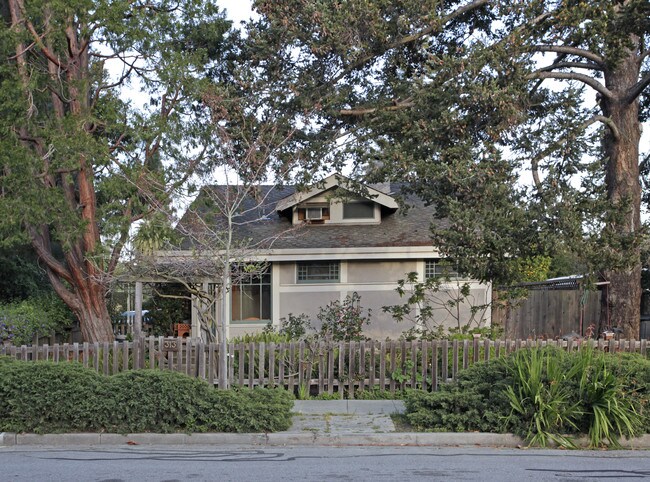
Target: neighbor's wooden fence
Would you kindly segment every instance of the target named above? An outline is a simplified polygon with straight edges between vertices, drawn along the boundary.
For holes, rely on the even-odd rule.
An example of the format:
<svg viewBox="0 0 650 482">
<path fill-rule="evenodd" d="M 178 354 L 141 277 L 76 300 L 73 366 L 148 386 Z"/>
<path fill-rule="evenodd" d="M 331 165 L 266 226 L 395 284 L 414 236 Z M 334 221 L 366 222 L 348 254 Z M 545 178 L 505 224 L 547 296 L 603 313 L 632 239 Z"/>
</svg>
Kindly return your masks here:
<svg viewBox="0 0 650 482">
<path fill-rule="evenodd" d="M 437 390 L 440 384 L 454 380 L 460 370 L 481 360 L 488 361 L 519 349 L 536 346 L 556 346 L 570 351 L 579 349 L 588 343 L 598 350 L 636 352 L 648 357 L 647 340 L 604 340 L 582 342 L 558 340 L 474 340 L 403 341 L 377 341 L 341 343 L 320 343 L 312 344 L 305 342 L 228 344 L 228 377 L 230 386 L 247 387 L 262 387 L 282 386 L 290 390 L 309 390 L 310 394 L 339 393 L 342 397 L 346 391 L 351 399 L 356 391 L 373 390 L 394 392 L 406 388 Z M 21 360 L 48 360 L 56 362 L 75 361 L 106 375 L 117 373 L 125 370 L 146 368 L 178 371 L 217 383 L 219 346 L 190 339 L 174 339 L 178 351 L 167 351 L 164 346 L 169 344 L 170 339 L 150 337 L 131 342 L 64 344 L 33 346 L 0 345 L 0 354 Z"/>
<path fill-rule="evenodd" d="M 595 330 L 599 327 L 601 291 L 587 291 L 575 289 L 528 290 L 527 298 L 517 301 L 514 305 L 494 303 L 492 313 L 492 324 L 504 327 L 505 336 L 513 339 L 520 338 L 550 338 L 561 337 L 572 332 L 584 336 L 590 326 Z M 494 296 L 498 302 L 498 292 L 494 291 Z"/>
</svg>

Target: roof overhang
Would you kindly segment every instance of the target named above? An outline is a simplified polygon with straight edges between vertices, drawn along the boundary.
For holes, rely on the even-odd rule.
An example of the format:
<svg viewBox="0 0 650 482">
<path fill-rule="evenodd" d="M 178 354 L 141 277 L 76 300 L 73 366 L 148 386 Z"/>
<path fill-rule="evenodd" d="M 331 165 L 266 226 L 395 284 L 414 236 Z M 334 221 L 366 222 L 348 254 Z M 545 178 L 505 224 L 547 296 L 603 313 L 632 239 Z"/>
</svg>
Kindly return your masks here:
<svg viewBox="0 0 650 482">
<path fill-rule="evenodd" d="M 251 262 L 258 261 L 266 261 L 270 262 L 285 261 L 320 260 L 373 260 L 436 258 L 442 256 L 434 246 L 401 246 L 379 247 L 357 247 L 335 248 L 301 248 L 260 250 L 242 254 L 241 258 Z M 197 256 L 191 251 L 159 251 L 156 255 L 162 258 L 188 257 Z M 212 256 L 217 257 L 223 254 L 216 251 L 210 254 L 204 253 L 200 256 Z M 234 256 L 232 262 L 240 261 L 239 256 Z"/>
</svg>

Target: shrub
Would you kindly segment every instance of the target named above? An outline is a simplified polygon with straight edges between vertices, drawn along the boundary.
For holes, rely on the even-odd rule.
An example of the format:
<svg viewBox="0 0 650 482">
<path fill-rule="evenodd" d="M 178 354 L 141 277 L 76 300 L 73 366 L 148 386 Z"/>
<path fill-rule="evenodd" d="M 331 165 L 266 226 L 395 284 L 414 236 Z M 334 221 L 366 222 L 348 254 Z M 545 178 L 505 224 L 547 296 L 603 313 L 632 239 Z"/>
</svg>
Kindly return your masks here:
<svg viewBox="0 0 650 482">
<path fill-rule="evenodd" d="M 640 418 L 639 423 L 639 433 L 650 433 L 650 359 L 645 358 L 638 354 L 623 353 L 614 359 L 616 361 L 612 365 L 612 370 L 616 377 L 620 379 L 623 385 L 623 389 L 628 399 L 633 401 Z"/>
<path fill-rule="evenodd" d="M 298 340 L 304 338 L 312 328 L 310 323 L 309 316 L 303 313 L 295 316 L 293 313 L 289 313 L 287 318 L 281 318 L 280 321 L 281 324 L 279 334 L 286 336 L 288 340 Z"/>
<path fill-rule="evenodd" d="M 70 311 L 64 304 L 59 297 L 53 294 L 46 294 L 35 298 L 0 304 L 0 340 L 9 340 L 15 345 L 30 344 L 36 335 L 49 335 L 52 331 L 60 333 L 71 324 L 73 316 Z"/>
<path fill-rule="evenodd" d="M 642 417 L 639 413 L 640 405 L 634 402 L 647 402 L 647 395 L 636 401 L 624 387 L 630 383 L 626 381 L 634 372 L 616 374 L 614 365 L 616 357 L 607 356 L 602 353 L 596 353 L 593 349 L 581 350 L 577 358 L 576 364 L 582 373 L 580 380 L 580 395 L 582 404 L 584 408 L 583 422 L 588 428 L 587 432 L 592 446 L 598 446 L 604 439 L 612 446 L 618 447 L 618 438 L 622 435 L 632 437 L 640 433 L 639 428 L 642 424 Z M 648 390 L 646 385 L 643 390 Z"/>
<path fill-rule="evenodd" d="M 175 372 L 151 370 L 130 371 L 109 377 L 100 376 L 92 370 L 73 363 L 29 362 L 2 362 L 0 369 L 0 431 L 32 431 L 40 433 L 68 431 L 156 432 L 194 431 L 261 432 L 284 430 L 291 425 L 292 396 L 287 391 L 263 389 L 220 391 L 210 386 L 207 382 Z"/>
<path fill-rule="evenodd" d="M 405 400 L 406 416 L 410 424 L 419 430 L 434 431 L 473 431 L 502 432 L 506 430 L 505 421 L 509 406 L 505 393 L 505 388 L 509 382 L 505 363 L 499 359 L 488 364 L 479 363 L 459 372 L 457 382 L 442 385 L 438 392 L 407 391 Z"/>
<path fill-rule="evenodd" d="M 192 431 L 197 429 L 204 403 L 209 399 L 209 391 L 213 389 L 202 380 L 192 378 L 180 373 L 169 371 L 139 370 L 120 373 L 105 379 L 102 395 L 98 401 L 98 412 L 102 418 L 102 425 L 110 432 L 124 433 L 150 431 L 157 432 Z"/>
<path fill-rule="evenodd" d="M 363 326 L 370 324 L 370 310 L 364 315 L 364 311 L 360 304 L 361 298 L 355 291 L 351 295 L 347 295 L 343 303 L 337 300 L 330 303 L 324 307 L 320 308 L 316 318 L 321 322 L 320 335 L 335 341 L 358 341 L 367 339 L 363 335 Z"/>
<path fill-rule="evenodd" d="M 100 429 L 97 417 L 97 396 L 103 381 L 102 376 L 78 364 L 72 363 L 55 364 L 47 362 L 16 362 L 0 363 L 0 431 L 12 431 L 16 432 L 29 431 L 40 433 L 68 431 L 87 431 Z"/>
<path fill-rule="evenodd" d="M 442 386 L 438 393 L 409 392 L 406 399 L 407 418 L 412 425 L 420 430 L 510 432 L 524 436 L 532 444 L 547 445 L 551 440 L 565 447 L 575 447 L 571 436 L 575 434 L 588 434 L 593 448 L 606 442 L 611 446 L 617 446 L 620 437 L 650 432 L 650 362 L 638 355 L 626 354 L 612 355 L 584 347 L 579 352 L 571 353 L 552 348 L 521 350 L 504 359 L 494 360 L 490 364 L 480 363 L 458 373 L 458 382 Z"/>
<path fill-rule="evenodd" d="M 563 434 L 578 431 L 577 423 L 583 413 L 575 391 L 564 382 L 573 378 L 578 374 L 576 364 L 567 372 L 563 362 L 566 355 L 562 350 L 548 350 L 532 349 L 528 350 L 520 350 L 512 355 L 508 361 L 512 376 L 512 385 L 505 388 L 512 409 L 508 419 L 515 432 L 526 437 L 531 443 L 545 447 L 551 440 L 565 447 L 573 447 L 573 442 Z"/>
</svg>

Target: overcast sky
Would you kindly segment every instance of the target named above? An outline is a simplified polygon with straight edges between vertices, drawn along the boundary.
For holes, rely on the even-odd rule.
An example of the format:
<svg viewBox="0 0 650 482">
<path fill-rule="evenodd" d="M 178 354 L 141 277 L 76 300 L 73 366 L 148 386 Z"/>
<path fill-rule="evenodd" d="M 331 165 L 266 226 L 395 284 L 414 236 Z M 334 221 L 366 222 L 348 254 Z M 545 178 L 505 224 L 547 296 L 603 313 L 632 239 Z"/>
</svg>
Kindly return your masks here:
<svg viewBox="0 0 650 482">
<path fill-rule="evenodd" d="M 236 24 L 243 20 L 248 20 L 252 13 L 251 5 L 253 1 L 249 0 L 218 0 L 218 3 L 221 8 L 226 10 L 227 17 Z"/>
</svg>

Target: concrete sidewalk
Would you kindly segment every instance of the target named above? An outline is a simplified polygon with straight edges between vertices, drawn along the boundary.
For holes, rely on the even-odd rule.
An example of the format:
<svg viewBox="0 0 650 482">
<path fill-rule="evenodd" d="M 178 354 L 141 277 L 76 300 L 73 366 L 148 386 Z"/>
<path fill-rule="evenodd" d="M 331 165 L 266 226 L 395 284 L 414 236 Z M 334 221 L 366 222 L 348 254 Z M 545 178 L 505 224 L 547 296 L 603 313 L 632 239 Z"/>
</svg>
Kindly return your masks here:
<svg viewBox="0 0 650 482">
<path fill-rule="evenodd" d="M 397 432 L 389 414 L 405 412 L 403 402 L 398 400 L 375 400 L 371 401 L 351 400 L 319 401 L 295 401 L 293 423 L 287 431 L 272 433 L 235 434 L 231 433 L 162 434 L 146 433 L 123 435 L 117 434 L 93 433 L 49 434 L 44 435 L 0 433 L 0 446 L 29 445 L 59 446 L 68 445 L 120 445 L 124 444 L 161 445 L 223 445 L 278 446 L 292 445 L 351 446 L 371 445 L 382 446 L 417 446 L 446 447 L 478 446 L 520 448 L 527 445 L 520 437 L 509 434 L 472 433 L 425 433 Z M 625 448 L 650 449 L 650 434 L 621 443 Z"/>
</svg>

